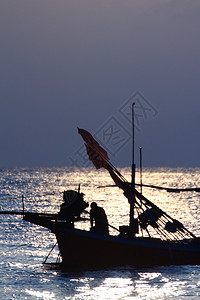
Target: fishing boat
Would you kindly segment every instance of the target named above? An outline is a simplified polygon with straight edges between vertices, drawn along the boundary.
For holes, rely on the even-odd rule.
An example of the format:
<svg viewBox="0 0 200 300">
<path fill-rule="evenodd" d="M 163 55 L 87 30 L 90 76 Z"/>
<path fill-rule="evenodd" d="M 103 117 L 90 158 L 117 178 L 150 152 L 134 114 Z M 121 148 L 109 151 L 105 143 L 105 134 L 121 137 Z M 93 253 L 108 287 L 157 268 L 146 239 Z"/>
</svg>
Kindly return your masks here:
<svg viewBox="0 0 200 300">
<path fill-rule="evenodd" d="M 78 128 L 78 132 L 83 138 L 89 158 L 97 169 L 103 168 L 108 171 L 116 186 L 122 190 L 129 206 L 130 206 L 129 225 L 119 226 L 119 228 L 108 225 L 116 230 L 116 234 L 109 234 L 109 230 L 101 230 L 99 226 L 94 226 L 89 230 L 77 228 L 76 224 L 83 221 L 92 222 L 91 218 L 84 217 L 88 206 L 84 199 L 84 195 L 80 190 L 80 184 L 77 191 L 71 190 L 65 191 L 63 194 L 64 203 L 62 204 L 59 212 L 54 214 L 44 213 L 2 211 L 1 214 L 10 214 L 23 215 L 23 220 L 33 223 L 46 228 L 55 234 L 60 253 L 62 267 L 66 269 L 76 268 L 97 268 L 128 265 L 137 266 L 162 265 L 173 265 L 200 264 L 200 238 L 196 236 L 179 221 L 169 215 L 151 201 L 144 196 L 141 190 L 136 190 L 135 175 L 134 148 L 134 102 L 132 108 L 132 126 L 133 134 L 132 145 L 133 149 L 132 154 L 132 179 L 129 183 L 119 171 L 110 161 L 106 151 L 98 143 L 88 131 Z M 139 187 L 146 186 L 161 189 L 165 189 L 169 192 L 179 192 L 185 190 L 195 191 L 199 192 L 200 188 L 188 189 L 177 189 L 145 185 L 140 182 Z"/>
</svg>

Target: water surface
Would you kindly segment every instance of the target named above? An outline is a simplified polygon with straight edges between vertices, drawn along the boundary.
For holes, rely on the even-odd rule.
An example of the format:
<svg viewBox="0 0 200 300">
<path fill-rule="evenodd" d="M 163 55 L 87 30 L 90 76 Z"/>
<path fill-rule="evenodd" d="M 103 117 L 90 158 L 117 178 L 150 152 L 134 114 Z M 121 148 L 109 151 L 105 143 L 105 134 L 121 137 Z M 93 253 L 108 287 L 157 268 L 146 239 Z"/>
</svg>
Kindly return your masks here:
<svg viewBox="0 0 200 300">
<path fill-rule="evenodd" d="M 0 215 L 0 235 L 1 239 L 0 250 L 0 287 L 1 299 L 129 299 L 199 299 L 200 291 L 199 266 L 167 266 L 134 268 L 129 266 L 96 271 L 72 272 L 64 272 L 55 269 L 51 270 L 44 268 L 42 263 L 53 246 L 56 242 L 55 236 L 47 230 L 38 226 L 24 222 L 20 216 Z M 53 213 L 57 212 L 62 201 L 62 192 L 67 189 L 78 189 L 78 184 L 81 183 L 81 190 L 85 195 L 85 199 L 89 204 L 94 200 L 105 209 L 108 217 L 109 223 L 118 228 L 121 225 L 128 225 L 129 219 L 129 207 L 123 192 L 116 187 L 110 188 L 97 188 L 101 186 L 108 185 L 113 183 L 106 171 L 92 168 L 83 169 L 65 168 L 47 168 L 43 169 L 4 169 L 0 171 L 0 210 L 22 210 L 22 195 L 24 195 L 25 211 L 49 212 Z M 200 236 L 199 216 L 200 212 L 200 194 L 195 192 L 183 192 L 176 194 L 151 189 L 143 188 L 144 195 L 173 217 L 177 218 L 192 232 Z M 144 170 L 143 183 L 172 187 L 200 187 L 200 169 L 196 168 L 190 169 L 150 168 Z M 55 248 L 48 261 L 55 263 L 59 249 Z M 119 171 L 129 180 L 131 176 L 130 169 L 124 168 Z M 89 229 L 89 224 L 83 223 L 80 227 L 85 226 Z M 113 229 L 112 234 L 117 234 Z M 135 177 L 139 179 L 139 173 Z"/>
</svg>

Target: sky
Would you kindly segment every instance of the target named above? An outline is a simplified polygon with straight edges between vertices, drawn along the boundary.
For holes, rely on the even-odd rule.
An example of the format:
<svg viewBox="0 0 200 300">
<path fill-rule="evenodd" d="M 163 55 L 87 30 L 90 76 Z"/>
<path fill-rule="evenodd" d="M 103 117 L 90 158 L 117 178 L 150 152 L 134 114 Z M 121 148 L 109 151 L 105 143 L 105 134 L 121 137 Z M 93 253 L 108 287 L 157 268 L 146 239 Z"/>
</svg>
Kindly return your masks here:
<svg viewBox="0 0 200 300">
<path fill-rule="evenodd" d="M 88 161 L 84 153 L 83 142 L 77 131 L 77 127 L 88 130 L 106 150 L 113 164 L 117 166 L 130 166 L 132 157 L 131 126 L 131 108 L 134 101 L 135 129 L 135 161 L 137 165 L 139 158 L 139 148 L 142 147 L 144 166 L 167 167 L 200 167 L 200 141 L 199 137 L 200 121 L 200 41 L 199 33 L 200 23 L 200 0 L 41 0 L 1 0 L 0 7 L 0 168 L 33 167 L 88 166 Z"/>
</svg>

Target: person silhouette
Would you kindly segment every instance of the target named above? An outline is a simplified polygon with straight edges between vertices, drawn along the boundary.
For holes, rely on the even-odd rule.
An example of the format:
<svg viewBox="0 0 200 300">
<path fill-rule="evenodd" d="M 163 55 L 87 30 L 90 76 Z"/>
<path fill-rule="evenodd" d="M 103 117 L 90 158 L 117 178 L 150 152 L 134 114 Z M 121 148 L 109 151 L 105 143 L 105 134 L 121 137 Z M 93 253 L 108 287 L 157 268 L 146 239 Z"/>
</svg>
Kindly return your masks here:
<svg viewBox="0 0 200 300">
<path fill-rule="evenodd" d="M 91 231 L 103 233 L 109 234 L 108 223 L 107 217 L 105 212 L 103 208 L 98 206 L 96 202 L 92 202 L 91 204 L 90 217 Z"/>
</svg>

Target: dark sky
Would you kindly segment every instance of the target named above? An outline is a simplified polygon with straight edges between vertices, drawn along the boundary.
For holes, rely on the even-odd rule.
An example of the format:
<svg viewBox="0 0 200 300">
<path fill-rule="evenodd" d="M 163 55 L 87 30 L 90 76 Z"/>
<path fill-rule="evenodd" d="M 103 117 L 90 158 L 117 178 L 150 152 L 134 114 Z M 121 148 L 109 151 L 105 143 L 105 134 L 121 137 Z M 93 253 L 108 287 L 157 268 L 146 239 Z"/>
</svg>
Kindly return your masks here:
<svg viewBox="0 0 200 300">
<path fill-rule="evenodd" d="M 146 166 L 176 166 L 200 167 L 200 141 L 199 137 L 200 119 L 200 0 L 174 0 L 46 0 L 0 0 L 0 132 L 0 167 L 16 167 L 87 165 L 82 148 L 83 142 L 77 132 L 77 126 L 91 132 L 107 150 L 111 160 L 117 166 L 129 166 L 131 162 L 131 149 L 130 136 L 131 132 L 130 115 L 130 108 L 132 101 L 136 102 L 135 107 L 136 125 L 135 144 L 137 161 L 139 146 L 143 148 L 143 161 Z"/>
</svg>

